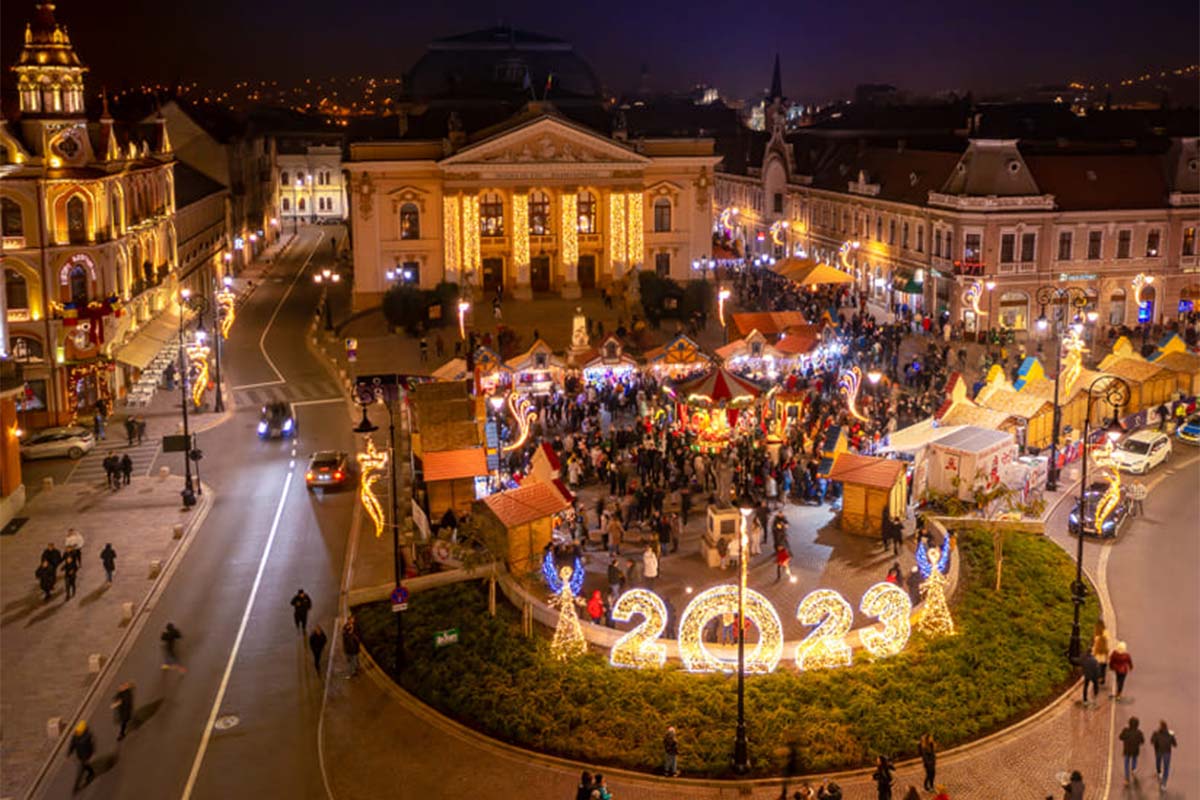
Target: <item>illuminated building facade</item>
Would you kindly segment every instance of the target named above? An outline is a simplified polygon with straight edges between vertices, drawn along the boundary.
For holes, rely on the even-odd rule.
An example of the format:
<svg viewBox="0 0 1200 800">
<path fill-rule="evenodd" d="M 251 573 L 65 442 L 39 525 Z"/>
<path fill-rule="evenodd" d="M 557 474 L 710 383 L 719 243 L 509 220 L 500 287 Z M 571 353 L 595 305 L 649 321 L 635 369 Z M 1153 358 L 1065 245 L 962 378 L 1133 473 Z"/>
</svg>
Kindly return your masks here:
<svg viewBox="0 0 1200 800">
<path fill-rule="evenodd" d="M 311 135 L 302 137 L 284 136 L 276 137 L 276 167 L 279 197 L 278 203 L 281 225 L 290 226 L 294 220 L 304 223 L 341 221 L 346 218 L 346 202 L 342 166 L 343 145 L 341 135 L 321 138 Z"/>
</svg>

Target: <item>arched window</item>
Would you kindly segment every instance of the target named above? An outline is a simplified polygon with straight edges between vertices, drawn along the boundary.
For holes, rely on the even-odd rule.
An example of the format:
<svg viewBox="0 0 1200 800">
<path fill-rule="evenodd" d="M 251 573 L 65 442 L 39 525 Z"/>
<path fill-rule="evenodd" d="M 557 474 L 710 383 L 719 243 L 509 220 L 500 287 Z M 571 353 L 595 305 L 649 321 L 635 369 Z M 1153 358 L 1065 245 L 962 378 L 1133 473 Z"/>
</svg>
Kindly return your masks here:
<svg viewBox="0 0 1200 800">
<path fill-rule="evenodd" d="M 1125 324 L 1126 291 L 1122 288 L 1116 288 L 1110 296 L 1110 304 L 1108 318 L 1108 322 L 1110 326 L 1119 326 Z"/>
<path fill-rule="evenodd" d="M 111 195 L 110 228 L 115 239 L 120 232 L 121 210 L 120 196 L 115 193 Z"/>
<path fill-rule="evenodd" d="M 20 206 L 14 201 L 8 198 L 0 198 L 0 226 L 2 226 L 2 233 L 3 237 L 16 236 L 23 236 L 23 218 Z"/>
<path fill-rule="evenodd" d="M 86 307 L 89 297 L 88 273 L 84 266 L 77 264 L 71 270 L 69 274 L 69 287 L 71 302 L 80 307 Z"/>
<path fill-rule="evenodd" d="M 504 235 L 504 211 L 502 197 L 497 193 L 485 193 L 480 200 L 480 232 L 482 237 L 500 237 Z"/>
<path fill-rule="evenodd" d="M 298 201 L 298 211 L 302 212 L 306 211 L 306 198 L 301 197 Z"/>
<path fill-rule="evenodd" d="M 29 297 L 27 281 L 22 274 L 12 269 L 4 269 L 6 308 L 10 311 L 25 310 L 29 308 Z"/>
<path fill-rule="evenodd" d="M 654 232 L 671 232 L 671 212 L 672 212 L 670 200 L 666 198 L 659 198 L 654 201 L 653 211 L 654 215 Z"/>
<path fill-rule="evenodd" d="M 32 337 L 17 335 L 10 337 L 10 353 L 15 361 L 28 361 L 44 359 L 44 349 L 41 341 Z M 20 409 L 20 403 L 18 399 L 18 409 Z"/>
<path fill-rule="evenodd" d="M 66 205 L 68 236 L 70 243 L 75 244 L 85 243 L 87 241 L 86 208 L 83 199 L 77 195 L 70 198 Z"/>
<path fill-rule="evenodd" d="M 400 210 L 400 239 L 420 239 L 420 213 L 418 207 L 412 203 L 405 203 Z"/>
<path fill-rule="evenodd" d="M 550 235 L 550 198 L 545 192 L 537 191 L 531 194 L 529 200 L 529 221 L 530 235 Z"/>
<path fill-rule="evenodd" d="M 591 234 L 596 233 L 596 202 L 595 197 L 591 192 L 583 191 L 577 195 L 578 233 Z"/>
<path fill-rule="evenodd" d="M 1142 289 L 1140 296 L 1140 302 L 1137 311 L 1137 320 L 1138 324 L 1146 324 L 1153 323 L 1155 315 L 1156 289 L 1152 286 L 1147 286 Z"/>
<path fill-rule="evenodd" d="M 281 200 L 281 206 L 283 211 L 290 211 L 290 199 L 284 196 Z"/>
<path fill-rule="evenodd" d="M 280 186 L 287 186 L 289 183 L 289 171 L 282 171 L 280 174 Z"/>
<path fill-rule="evenodd" d="M 1026 293 L 1018 291 L 1010 291 L 1002 294 L 999 303 L 999 323 L 1004 327 L 1016 330 L 1028 330 L 1028 320 L 1029 298 Z"/>
</svg>

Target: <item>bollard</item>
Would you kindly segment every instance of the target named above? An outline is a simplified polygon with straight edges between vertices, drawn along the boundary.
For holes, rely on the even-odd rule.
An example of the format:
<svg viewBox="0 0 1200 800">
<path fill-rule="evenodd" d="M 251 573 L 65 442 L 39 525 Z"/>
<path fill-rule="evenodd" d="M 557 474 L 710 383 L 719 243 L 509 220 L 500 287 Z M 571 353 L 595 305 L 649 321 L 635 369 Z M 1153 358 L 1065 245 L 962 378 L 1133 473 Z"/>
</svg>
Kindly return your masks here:
<svg viewBox="0 0 1200 800">
<path fill-rule="evenodd" d="M 161 560 L 152 560 L 149 564 L 149 575 L 148 577 L 152 579 L 158 576 L 161 570 Z"/>
<path fill-rule="evenodd" d="M 52 717 L 47 720 L 46 730 L 48 738 L 52 739 L 56 739 L 61 735 L 63 726 L 61 717 Z"/>
<path fill-rule="evenodd" d="M 88 663 L 89 673 L 93 674 L 97 674 L 101 671 L 102 655 L 97 653 L 93 653 L 88 656 Z"/>
<path fill-rule="evenodd" d="M 161 466 L 159 470 L 159 477 L 160 481 L 166 479 L 170 474 L 170 466 Z"/>
<path fill-rule="evenodd" d="M 127 622 L 131 621 L 133 617 L 133 609 L 134 605 L 133 602 L 124 602 L 122 605 L 122 621 Z"/>
<path fill-rule="evenodd" d="M 176 523 L 173 527 L 173 539 L 177 540 L 182 538 L 184 527 L 182 523 Z"/>
<path fill-rule="evenodd" d="M 48 491 L 54 489 L 54 477 L 47 476 L 42 478 L 42 487 L 43 491 Z"/>
</svg>

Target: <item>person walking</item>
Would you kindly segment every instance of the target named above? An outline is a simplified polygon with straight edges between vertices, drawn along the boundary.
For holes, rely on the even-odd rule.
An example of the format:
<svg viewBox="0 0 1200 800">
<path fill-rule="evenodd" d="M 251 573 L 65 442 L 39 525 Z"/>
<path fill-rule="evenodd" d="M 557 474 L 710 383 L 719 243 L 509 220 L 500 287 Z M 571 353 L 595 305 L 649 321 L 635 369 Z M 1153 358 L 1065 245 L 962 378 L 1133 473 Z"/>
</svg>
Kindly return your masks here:
<svg viewBox="0 0 1200 800">
<path fill-rule="evenodd" d="M 289 603 L 293 608 L 293 615 L 295 627 L 303 633 L 307 633 L 307 618 L 312 606 L 311 599 L 301 587 Z"/>
<path fill-rule="evenodd" d="M 43 602 L 48 602 L 51 598 L 54 588 L 56 582 L 57 572 L 44 557 L 39 566 L 35 571 L 35 577 L 43 593 Z"/>
<path fill-rule="evenodd" d="M 592 623 L 597 625 L 602 624 L 604 616 L 604 605 L 600 589 L 595 589 L 592 594 L 586 605 L 587 610 Z"/>
<path fill-rule="evenodd" d="M 130 485 L 133 468 L 133 463 L 129 454 L 125 453 L 121 458 L 119 463 L 122 480 L 122 484 L 126 486 Z"/>
<path fill-rule="evenodd" d="M 675 727 L 672 726 L 667 728 L 663 741 L 664 751 L 664 775 L 670 777 L 675 777 L 679 775 L 678 766 L 678 752 L 679 748 L 677 735 Z"/>
<path fill-rule="evenodd" d="M 342 631 L 342 641 L 343 651 L 349 666 L 349 677 L 354 677 L 358 670 L 358 659 L 361 647 L 354 619 L 350 617 L 344 625 Z"/>
<path fill-rule="evenodd" d="M 320 676 L 320 659 L 327 641 L 326 635 L 319 625 L 314 625 L 314 630 L 308 635 L 309 645 L 312 652 L 314 661 L 314 668 Z"/>
<path fill-rule="evenodd" d="M 1131 501 L 1130 517 L 1144 516 L 1144 508 L 1143 503 L 1147 496 L 1148 492 L 1144 484 L 1138 481 L 1132 481 L 1127 490 L 1127 495 Z"/>
<path fill-rule="evenodd" d="M 78 530 L 72 527 L 68 529 L 64 542 L 65 546 L 75 550 L 81 556 L 85 541 L 84 537 L 80 534 Z"/>
<path fill-rule="evenodd" d="M 1075 769 L 1070 775 L 1068 783 L 1063 785 L 1064 792 L 1063 796 L 1064 800 L 1084 800 L 1085 792 L 1085 787 L 1081 772 Z"/>
<path fill-rule="evenodd" d="M 69 758 L 72 754 L 79 760 L 79 769 L 73 786 L 76 791 L 90 783 L 95 778 L 95 771 L 90 762 L 95 752 L 95 741 L 87 722 L 81 720 L 75 727 L 69 745 L 67 753 Z"/>
<path fill-rule="evenodd" d="M 112 583 L 113 575 L 115 571 L 115 562 L 117 558 L 117 554 L 110 543 L 106 543 L 99 556 L 104 570 L 106 574 L 106 580 L 108 584 Z"/>
<path fill-rule="evenodd" d="M 659 560 L 652 547 L 653 546 L 647 545 L 643 553 L 643 576 L 648 587 L 652 589 L 655 585 L 659 572 Z"/>
<path fill-rule="evenodd" d="M 1117 701 L 1121 700 L 1125 681 L 1129 673 L 1133 668 L 1133 660 L 1127 651 L 1126 642 L 1118 642 L 1114 650 L 1109 656 L 1108 666 L 1110 670 L 1116 677 L 1116 692 L 1113 696 Z"/>
<path fill-rule="evenodd" d="M 1082 703 L 1085 708 L 1090 705 L 1094 707 L 1098 705 L 1094 699 L 1099 696 L 1099 683 L 1101 672 L 1100 664 L 1092 653 L 1088 651 L 1083 654 L 1079 661 L 1083 675 L 1083 690 Z M 1092 691 L 1093 701 L 1089 704 L 1089 687 Z"/>
<path fill-rule="evenodd" d="M 118 741 L 123 740 L 126 734 L 127 727 L 133 716 L 134 704 L 134 684 L 128 681 L 121 684 L 114 695 L 111 706 L 114 710 L 115 720 L 119 726 Z"/>
<path fill-rule="evenodd" d="M 790 566 L 791 555 L 786 545 L 780 545 L 776 547 L 774 559 L 776 564 L 776 577 L 775 582 L 778 583 L 786 571 L 790 575 Z"/>
<path fill-rule="evenodd" d="M 894 769 L 886 756 L 880 755 L 877 759 L 876 769 L 872 774 L 872 780 L 876 782 L 878 800 L 892 800 L 893 773 Z"/>
<path fill-rule="evenodd" d="M 79 565 L 77 556 L 72 555 L 78 551 L 71 550 L 67 553 L 72 556 L 65 559 L 63 565 L 64 587 L 64 601 L 71 599 L 76 593 L 76 587 Z"/>
<path fill-rule="evenodd" d="M 1135 717 L 1130 717 L 1126 728 L 1122 730 L 1119 736 L 1123 749 L 1124 773 L 1124 782 L 1127 787 L 1130 783 L 1132 773 L 1136 773 L 1141 748 L 1145 741 L 1144 733 L 1139 729 L 1139 719 Z"/>
<path fill-rule="evenodd" d="M 1109 638 L 1103 621 L 1098 620 L 1095 626 L 1092 647 L 1092 653 L 1099 665 L 1099 684 L 1103 686 L 1106 682 L 1107 666 L 1110 648 Z"/>
<path fill-rule="evenodd" d="M 133 417 L 126 417 L 124 421 L 124 427 L 127 437 L 127 446 L 134 446 L 136 435 L 136 423 Z"/>
<path fill-rule="evenodd" d="M 619 597 L 621 586 L 625 582 L 625 577 L 620 567 L 619 560 L 614 554 L 610 559 L 607 569 L 606 575 L 610 590 L 610 594 L 614 597 Z"/>
<path fill-rule="evenodd" d="M 135 419 L 136 431 L 136 442 L 139 446 L 142 444 L 146 434 L 147 424 L 144 418 L 140 415 Z"/>
<path fill-rule="evenodd" d="M 594 786 L 591 772 L 585 770 L 581 774 L 580 782 L 576 792 L 576 800 L 591 800 L 592 793 Z"/>
<path fill-rule="evenodd" d="M 176 649 L 176 642 L 182 638 L 182 634 L 173 623 L 168 622 L 160 637 L 163 644 L 164 660 L 162 670 L 173 669 L 186 674 L 186 668 L 180 664 Z"/>
<path fill-rule="evenodd" d="M 927 791 L 933 791 L 935 787 L 936 763 L 936 745 L 931 733 L 927 732 L 921 736 L 918 746 L 918 752 L 924 768 L 924 779 L 923 788 Z"/>
<path fill-rule="evenodd" d="M 63 554 L 53 542 L 49 542 L 41 555 L 40 560 L 48 562 L 52 569 L 57 570 L 63 559 Z"/>
<path fill-rule="evenodd" d="M 1151 744 L 1155 753 L 1155 767 L 1161 790 L 1165 791 L 1169 775 L 1172 749 L 1178 745 L 1174 732 L 1169 729 L 1168 724 L 1165 720 L 1161 720 L 1159 728 L 1151 735 Z"/>
</svg>

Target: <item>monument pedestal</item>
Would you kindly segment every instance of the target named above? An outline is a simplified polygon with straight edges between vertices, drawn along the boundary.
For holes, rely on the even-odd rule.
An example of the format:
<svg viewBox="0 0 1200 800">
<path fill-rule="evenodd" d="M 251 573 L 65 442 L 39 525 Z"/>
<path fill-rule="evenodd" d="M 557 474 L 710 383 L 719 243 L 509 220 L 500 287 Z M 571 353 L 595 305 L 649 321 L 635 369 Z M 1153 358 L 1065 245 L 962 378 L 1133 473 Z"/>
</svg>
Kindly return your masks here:
<svg viewBox="0 0 1200 800">
<path fill-rule="evenodd" d="M 561 297 L 565 299 L 579 299 L 582 295 L 581 287 L 578 283 L 572 282 L 564 283 L 561 288 Z"/>
</svg>

